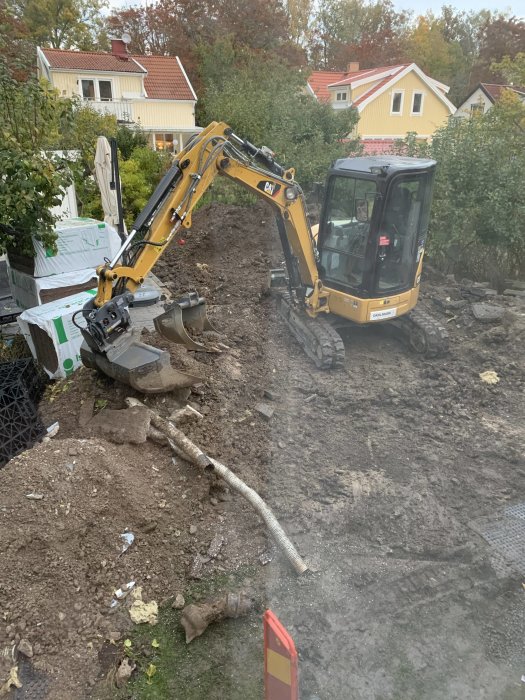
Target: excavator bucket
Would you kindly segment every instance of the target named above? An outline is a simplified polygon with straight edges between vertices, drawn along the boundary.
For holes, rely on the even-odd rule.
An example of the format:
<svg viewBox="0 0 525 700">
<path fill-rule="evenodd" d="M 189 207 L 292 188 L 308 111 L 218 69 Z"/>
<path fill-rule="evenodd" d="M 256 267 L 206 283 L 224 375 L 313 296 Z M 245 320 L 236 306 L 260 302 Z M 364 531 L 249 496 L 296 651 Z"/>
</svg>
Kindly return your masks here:
<svg viewBox="0 0 525 700">
<path fill-rule="evenodd" d="M 183 345 L 190 350 L 207 351 L 206 346 L 192 338 L 187 332 L 186 328 L 198 331 L 215 331 L 207 316 L 205 299 L 192 291 L 167 308 L 165 312 L 154 319 L 154 324 L 157 331 L 166 339 Z"/>
<path fill-rule="evenodd" d="M 139 341 L 135 332 L 124 335 L 107 354 L 101 353 L 93 349 L 84 341 L 80 349 L 80 353 L 83 364 L 88 367 L 99 371 L 145 394 L 156 394 L 190 387 L 201 382 L 201 378 L 175 369 L 171 366 L 169 353 Z"/>
</svg>

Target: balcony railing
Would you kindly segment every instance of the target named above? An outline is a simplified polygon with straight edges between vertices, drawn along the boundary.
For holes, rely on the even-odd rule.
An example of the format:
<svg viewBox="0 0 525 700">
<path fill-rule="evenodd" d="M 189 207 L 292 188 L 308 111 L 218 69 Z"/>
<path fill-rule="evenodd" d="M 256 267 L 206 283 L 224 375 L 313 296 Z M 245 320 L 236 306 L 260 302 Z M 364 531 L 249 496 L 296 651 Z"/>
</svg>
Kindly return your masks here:
<svg viewBox="0 0 525 700">
<path fill-rule="evenodd" d="M 108 101 L 86 100 L 87 104 L 93 109 L 99 113 L 112 115 L 116 117 L 117 121 L 125 123 L 131 123 L 134 121 L 133 116 L 133 106 L 131 101 Z"/>
</svg>

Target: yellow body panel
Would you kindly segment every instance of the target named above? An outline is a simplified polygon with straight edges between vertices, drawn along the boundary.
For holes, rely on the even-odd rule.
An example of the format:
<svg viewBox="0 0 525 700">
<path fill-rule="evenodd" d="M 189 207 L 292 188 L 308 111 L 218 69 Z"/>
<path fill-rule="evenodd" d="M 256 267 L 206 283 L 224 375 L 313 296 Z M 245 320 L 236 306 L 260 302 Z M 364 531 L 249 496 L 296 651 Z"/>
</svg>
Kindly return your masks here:
<svg viewBox="0 0 525 700">
<path fill-rule="evenodd" d="M 407 132 L 415 132 L 423 137 L 427 137 L 434 133 L 436 129 L 444 124 L 451 114 L 446 105 L 415 72 L 410 72 L 390 88 L 376 97 L 362 109 L 357 127 L 358 135 L 372 137 L 405 136 Z M 393 92 L 403 91 L 402 111 L 400 115 L 391 115 L 392 98 Z M 422 112 L 420 116 L 411 115 L 413 92 L 423 92 Z"/>
<path fill-rule="evenodd" d="M 419 293 L 419 286 L 399 295 L 369 299 L 364 299 L 336 290 L 323 287 L 328 293 L 330 312 L 338 316 L 352 321 L 358 324 L 375 323 L 401 316 L 409 312 L 416 306 Z"/>
</svg>

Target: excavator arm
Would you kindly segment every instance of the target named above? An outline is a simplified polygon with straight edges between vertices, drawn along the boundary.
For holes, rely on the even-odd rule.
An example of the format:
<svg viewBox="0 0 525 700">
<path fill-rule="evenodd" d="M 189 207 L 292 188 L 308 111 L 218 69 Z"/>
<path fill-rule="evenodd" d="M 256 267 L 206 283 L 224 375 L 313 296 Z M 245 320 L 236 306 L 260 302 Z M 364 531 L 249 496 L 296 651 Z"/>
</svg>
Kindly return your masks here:
<svg viewBox="0 0 525 700">
<path fill-rule="evenodd" d="M 133 296 L 157 261 L 180 230 L 191 226 L 192 211 L 218 175 L 226 176 L 270 203 L 276 211 L 278 227 L 288 272 L 289 283 L 303 303 L 307 314 L 312 317 L 328 309 L 327 298 L 318 275 L 316 246 L 307 217 L 303 192 L 294 179 L 294 170 L 284 168 L 276 162 L 270 150 L 265 147 L 259 148 L 235 135 L 228 124 L 213 122 L 189 143 L 160 183 L 134 224 L 130 233 L 115 257 L 97 269 L 98 287 L 96 296 L 82 309 L 85 322 L 82 332 L 85 341 L 81 353 L 84 363 L 133 385 L 131 378 L 140 374 L 139 370 L 142 366 L 144 376 L 158 370 L 144 369 L 148 364 L 139 362 L 155 349 L 140 343 L 132 332 L 129 309 Z M 182 307 L 191 310 L 204 301 L 194 294 L 181 301 Z M 131 372 L 128 367 L 130 355 L 134 365 Z M 158 357 L 152 365 L 158 366 Z M 126 372 L 121 371 L 124 362 Z"/>
</svg>

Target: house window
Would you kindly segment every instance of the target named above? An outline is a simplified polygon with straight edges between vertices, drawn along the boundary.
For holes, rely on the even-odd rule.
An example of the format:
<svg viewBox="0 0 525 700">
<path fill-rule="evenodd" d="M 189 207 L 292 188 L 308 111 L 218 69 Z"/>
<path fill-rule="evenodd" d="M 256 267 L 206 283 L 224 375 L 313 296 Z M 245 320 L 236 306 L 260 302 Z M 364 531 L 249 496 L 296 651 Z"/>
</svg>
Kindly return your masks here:
<svg viewBox="0 0 525 700">
<path fill-rule="evenodd" d="M 166 151 L 172 153 L 174 152 L 174 133 L 155 133 L 154 136 L 155 150 L 160 151 Z"/>
<path fill-rule="evenodd" d="M 81 94 L 84 100 L 93 101 L 103 101 L 108 102 L 113 100 L 112 81 L 110 80 L 102 80 L 85 78 L 80 80 L 81 90 Z"/>
<path fill-rule="evenodd" d="M 484 107 L 482 103 L 478 102 L 479 103 L 472 103 L 470 106 L 470 111 L 472 116 L 477 115 L 483 114 L 484 112 Z"/>
<path fill-rule="evenodd" d="M 391 114 L 401 115 L 402 111 L 403 103 L 403 91 L 397 91 L 392 94 Z"/>
<path fill-rule="evenodd" d="M 96 100 L 95 91 L 95 80 L 81 80 L 82 91 L 82 95 L 85 100 Z"/>
<path fill-rule="evenodd" d="M 336 101 L 347 101 L 347 93 L 346 91 L 344 92 L 340 92 L 336 93 Z"/>
<path fill-rule="evenodd" d="M 414 92 L 413 94 L 412 111 L 412 115 L 422 115 L 423 99 L 423 93 L 419 92 Z"/>
<path fill-rule="evenodd" d="M 112 85 L 111 81 L 107 80 L 99 80 L 98 83 L 100 99 L 102 101 L 112 101 Z"/>
</svg>

